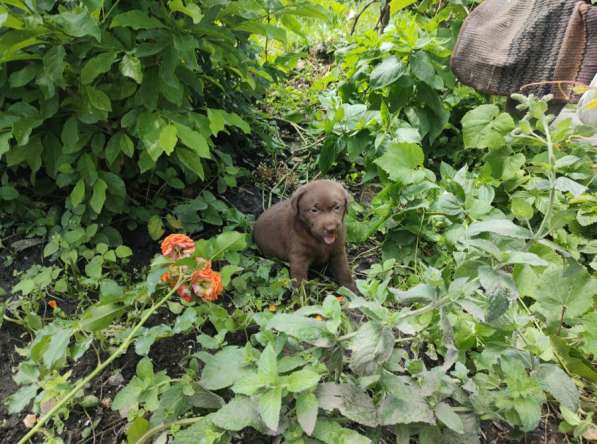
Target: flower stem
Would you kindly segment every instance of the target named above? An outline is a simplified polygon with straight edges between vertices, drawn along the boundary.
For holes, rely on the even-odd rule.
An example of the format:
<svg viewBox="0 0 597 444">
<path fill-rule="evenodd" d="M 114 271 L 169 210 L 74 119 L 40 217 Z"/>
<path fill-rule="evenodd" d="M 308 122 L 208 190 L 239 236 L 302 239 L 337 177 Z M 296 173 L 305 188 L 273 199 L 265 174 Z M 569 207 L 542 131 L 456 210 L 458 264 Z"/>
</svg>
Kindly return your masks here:
<svg viewBox="0 0 597 444">
<path fill-rule="evenodd" d="M 176 425 L 188 425 L 193 424 L 206 417 L 202 416 L 196 417 L 186 418 L 174 421 L 169 423 L 161 424 L 150 429 L 143 435 L 137 440 L 136 444 L 143 444 L 150 438 L 154 435 L 164 430 Z"/>
<path fill-rule="evenodd" d="M 553 148 L 553 144 L 547 120 L 544 117 L 543 121 L 543 125 L 545 133 L 548 156 L 549 170 L 548 175 L 550 191 L 549 196 L 549 203 L 541 223 L 537 231 L 535 232 L 534 239 L 537 240 L 541 239 L 549 233 L 549 228 L 544 234 L 543 232 L 551 216 L 555 198 L 555 182 L 556 178 L 555 171 L 555 158 Z"/>
<path fill-rule="evenodd" d="M 98 364 L 94 370 L 84 378 L 77 383 L 74 388 L 49 411 L 44 416 L 39 419 L 33 428 L 18 441 L 18 444 L 24 444 L 37 433 L 38 433 L 45 423 L 51 418 L 69 401 L 91 381 L 118 357 L 127 350 L 139 330 L 154 312 L 169 299 L 179 286 L 177 285 L 172 289 L 161 299 L 147 310 L 139 322 L 133 328 L 127 337 L 114 353 L 107 359 L 103 362 Z"/>
</svg>

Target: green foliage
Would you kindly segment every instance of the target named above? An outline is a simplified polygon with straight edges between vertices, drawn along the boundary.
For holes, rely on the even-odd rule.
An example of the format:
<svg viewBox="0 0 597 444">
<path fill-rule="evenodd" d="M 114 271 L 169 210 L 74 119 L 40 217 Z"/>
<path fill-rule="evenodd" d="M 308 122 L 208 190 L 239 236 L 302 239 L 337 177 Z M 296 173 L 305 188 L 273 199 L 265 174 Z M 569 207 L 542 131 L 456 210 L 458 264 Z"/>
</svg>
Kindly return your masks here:
<svg viewBox="0 0 597 444">
<path fill-rule="evenodd" d="M 253 57 L 256 49 L 249 39 L 263 5 L 258 1 L 245 5 L 241 14 L 234 1 L 215 4 L 208 2 L 188 3 L 173 1 L 166 6 L 154 3 L 110 2 L 59 6 L 51 1 L 31 7 L 12 2 L 4 9 L 8 27 L 3 32 L 1 76 L 3 110 L 0 128 L 2 144 L 0 164 L 5 172 L 0 195 L 18 213 L 22 204 L 49 194 L 67 197 L 63 208 L 80 216 L 83 226 L 92 223 L 109 224 L 112 215 L 125 214 L 146 223 L 147 218 L 130 211 L 130 206 L 143 206 L 132 196 L 139 191 L 178 189 L 215 176 L 219 170 L 220 152 L 213 139 L 222 133 L 251 133 L 248 121 L 256 118 L 249 101 L 263 92 L 269 76 Z M 152 235 L 160 231 L 152 227 Z"/>
</svg>

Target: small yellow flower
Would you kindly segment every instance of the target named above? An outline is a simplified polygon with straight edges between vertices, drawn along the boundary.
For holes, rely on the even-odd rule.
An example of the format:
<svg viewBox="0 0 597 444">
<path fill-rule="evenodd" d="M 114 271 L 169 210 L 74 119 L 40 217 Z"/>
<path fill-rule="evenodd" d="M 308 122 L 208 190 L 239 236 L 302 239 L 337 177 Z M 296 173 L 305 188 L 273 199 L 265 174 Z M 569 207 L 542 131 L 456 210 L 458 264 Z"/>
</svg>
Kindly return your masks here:
<svg viewBox="0 0 597 444">
<path fill-rule="evenodd" d="M 273 313 L 275 313 L 277 310 L 277 305 L 275 304 L 270 304 L 268 308 L 269 311 Z"/>
</svg>

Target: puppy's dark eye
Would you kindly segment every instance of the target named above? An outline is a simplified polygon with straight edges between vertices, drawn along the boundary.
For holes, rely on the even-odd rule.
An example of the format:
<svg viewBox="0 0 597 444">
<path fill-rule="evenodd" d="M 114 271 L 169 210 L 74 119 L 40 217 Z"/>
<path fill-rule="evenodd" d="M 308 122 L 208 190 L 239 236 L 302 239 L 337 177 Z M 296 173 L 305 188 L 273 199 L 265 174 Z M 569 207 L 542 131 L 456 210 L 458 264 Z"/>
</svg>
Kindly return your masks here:
<svg viewBox="0 0 597 444">
<path fill-rule="evenodd" d="M 335 206 L 334 209 L 334 210 L 338 211 L 342 208 L 341 207 L 339 204 Z"/>
<path fill-rule="evenodd" d="M 317 213 L 319 212 L 318 208 L 313 207 L 312 209 L 311 207 L 311 212 L 313 213 Z"/>
</svg>

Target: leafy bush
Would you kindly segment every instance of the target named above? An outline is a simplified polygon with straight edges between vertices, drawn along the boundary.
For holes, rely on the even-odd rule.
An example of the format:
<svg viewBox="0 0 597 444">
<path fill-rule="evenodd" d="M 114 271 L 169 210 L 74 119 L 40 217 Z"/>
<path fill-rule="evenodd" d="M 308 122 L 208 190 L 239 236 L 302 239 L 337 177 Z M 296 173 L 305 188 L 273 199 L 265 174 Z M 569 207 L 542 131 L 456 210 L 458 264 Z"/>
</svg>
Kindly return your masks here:
<svg viewBox="0 0 597 444">
<path fill-rule="evenodd" d="M 29 202 L 48 196 L 59 209 L 65 196 L 64 209 L 80 218 L 83 226 L 96 221 L 100 224 L 98 234 L 110 221 L 112 215 L 124 213 L 146 223 L 150 214 L 146 211 L 131 211 L 131 207 L 149 206 L 165 187 L 179 189 L 214 176 L 224 154 L 213 140 L 228 131 L 251 132 L 251 100 L 262 93 L 271 77 L 256 61 L 257 48 L 250 40 L 251 33 L 260 30 L 261 2 L 188 2 L 174 0 L 167 2 L 89 2 L 77 3 L 39 2 L 34 7 L 20 1 L 9 2 L 1 9 L 5 30 L 0 37 L 2 53 L 0 77 L 3 111 L 0 126 L 0 166 L 3 171 L 0 198 L 14 213 Z"/>
</svg>

